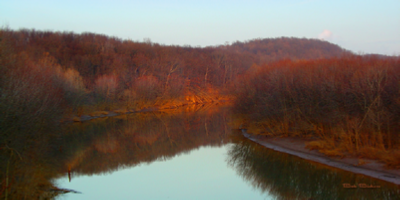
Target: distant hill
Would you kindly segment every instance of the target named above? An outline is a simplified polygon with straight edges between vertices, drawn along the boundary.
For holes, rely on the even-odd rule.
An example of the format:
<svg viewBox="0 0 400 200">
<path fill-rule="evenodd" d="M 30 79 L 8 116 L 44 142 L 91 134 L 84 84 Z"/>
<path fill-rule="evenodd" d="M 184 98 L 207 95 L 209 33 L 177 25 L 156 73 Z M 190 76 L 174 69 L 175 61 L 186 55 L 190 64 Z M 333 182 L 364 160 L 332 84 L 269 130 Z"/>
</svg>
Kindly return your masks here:
<svg viewBox="0 0 400 200">
<path fill-rule="evenodd" d="M 237 41 L 231 45 L 223 46 L 218 47 L 228 50 L 241 54 L 249 54 L 255 56 L 259 63 L 271 62 L 283 59 L 290 59 L 294 60 L 303 59 L 315 59 L 337 57 L 341 56 L 344 54 L 351 54 L 351 52 L 342 48 L 337 45 L 324 41 L 316 39 L 297 38 L 281 37 L 282 38 L 277 38 L 255 39 L 244 42 Z"/>
</svg>

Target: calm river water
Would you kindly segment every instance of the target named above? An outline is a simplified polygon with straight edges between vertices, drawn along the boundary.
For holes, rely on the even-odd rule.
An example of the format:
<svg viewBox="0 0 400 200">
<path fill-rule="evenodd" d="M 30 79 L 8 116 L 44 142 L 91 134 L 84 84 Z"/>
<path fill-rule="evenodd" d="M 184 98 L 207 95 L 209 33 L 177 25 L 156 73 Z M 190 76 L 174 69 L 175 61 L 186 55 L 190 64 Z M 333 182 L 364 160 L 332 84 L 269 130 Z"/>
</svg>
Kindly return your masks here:
<svg viewBox="0 0 400 200">
<path fill-rule="evenodd" d="M 159 112 L 149 113 L 139 113 L 66 125 L 61 135 L 49 141 L 53 151 L 42 159 L 47 161 L 30 165 L 42 169 L 39 173 L 30 168 L 25 170 L 39 174 L 35 180 L 41 181 L 39 185 L 43 185 L 48 181 L 57 187 L 77 191 L 57 195 L 56 199 L 152 199 L 156 200 L 165 199 L 225 199 L 229 200 L 244 199 L 399 199 L 400 191 L 398 186 L 374 179 L 317 164 L 267 149 L 243 137 L 239 131 L 230 128 L 231 115 L 226 107 L 188 107 L 182 110 L 177 110 L 172 113 Z M 346 188 L 342 186 L 346 183 L 355 186 L 363 184 L 380 188 Z"/>
</svg>

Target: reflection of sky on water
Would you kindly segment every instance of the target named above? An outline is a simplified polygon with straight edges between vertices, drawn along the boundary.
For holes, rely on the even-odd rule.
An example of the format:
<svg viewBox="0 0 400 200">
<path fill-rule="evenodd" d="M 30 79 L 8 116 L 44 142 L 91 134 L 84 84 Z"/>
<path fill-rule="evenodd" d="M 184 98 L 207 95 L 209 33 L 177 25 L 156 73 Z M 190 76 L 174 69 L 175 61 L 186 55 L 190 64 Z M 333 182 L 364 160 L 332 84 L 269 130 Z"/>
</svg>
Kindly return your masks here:
<svg viewBox="0 0 400 200">
<path fill-rule="evenodd" d="M 82 194 L 66 194 L 59 199 L 227 199 L 231 200 L 238 199 L 266 199 L 265 194 L 263 194 L 244 181 L 232 168 L 228 167 L 226 160 L 229 144 L 221 147 L 202 147 L 187 154 L 182 154 L 166 161 L 157 161 L 150 164 L 142 164 L 132 168 L 120 170 L 109 174 L 102 175 L 73 177 L 71 182 L 68 182 L 68 176 L 57 181 L 57 185 L 62 188 L 66 188 L 76 190 L 82 192 Z"/>
<path fill-rule="evenodd" d="M 366 177 L 308 162 L 296 157 L 270 150 L 247 139 L 239 131 L 235 131 L 229 128 L 227 114 L 221 111 L 203 114 L 199 112 L 173 115 L 151 114 L 131 115 L 124 120 L 120 119 L 111 119 L 98 122 L 80 124 L 65 134 L 61 144 L 65 147 L 63 152 L 56 159 L 62 162 L 50 166 L 57 170 L 55 175 L 48 177 L 57 177 L 56 186 L 81 192 L 83 194 L 70 194 L 60 195 L 59 199 L 230 199 L 306 199 L 310 198 L 323 200 L 332 199 L 394 199 L 400 195 L 400 191 L 396 186 Z M 383 186 L 381 189 L 349 189 L 343 188 L 342 183 L 356 184 L 361 183 Z M 67 169 L 72 169 L 72 182 L 68 182 Z"/>
</svg>

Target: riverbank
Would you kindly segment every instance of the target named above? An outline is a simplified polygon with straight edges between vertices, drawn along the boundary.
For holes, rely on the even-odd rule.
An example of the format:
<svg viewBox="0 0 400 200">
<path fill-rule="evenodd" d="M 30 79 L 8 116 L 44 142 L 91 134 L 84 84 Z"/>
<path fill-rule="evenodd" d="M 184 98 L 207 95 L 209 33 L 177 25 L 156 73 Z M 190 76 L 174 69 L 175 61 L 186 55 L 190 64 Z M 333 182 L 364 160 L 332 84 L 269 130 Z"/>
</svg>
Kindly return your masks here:
<svg viewBox="0 0 400 200">
<path fill-rule="evenodd" d="M 82 122 L 100 118 L 113 117 L 121 115 L 136 113 L 144 112 L 165 111 L 175 110 L 176 109 L 191 106 L 195 106 L 216 105 L 223 105 L 231 103 L 231 99 L 221 99 L 223 100 L 214 101 L 199 103 L 188 103 L 177 105 L 172 105 L 154 106 L 136 110 L 132 109 L 132 110 L 121 109 L 112 111 L 97 111 L 90 114 L 83 115 L 79 116 L 75 116 L 61 120 L 62 123 Z"/>
<path fill-rule="evenodd" d="M 280 152 L 285 153 L 299 157 L 308 160 L 355 173 L 364 175 L 399 185 L 400 185 L 400 170 L 389 169 L 385 168 L 385 165 L 374 160 L 366 159 L 360 159 L 353 157 L 348 156 L 341 158 L 328 157 L 321 153 L 315 150 L 311 150 L 307 149 L 305 143 L 309 141 L 304 140 L 306 139 L 291 137 L 275 137 L 259 136 L 248 134 L 246 130 L 242 128 L 242 132 L 245 137 L 253 141 L 270 149 Z"/>
<path fill-rule="evenodd" d="M 113 117 L 116 116 L 127 114 L 142 112 L 156 111 L 160 109 L 159 108 L 153 107 L 151 108 L 147 108 L 139 110 L 124 110 L 104 111 L 97 111 L 92 114 L 87 115 L 75 116 L 71 118 L 67 118 L 60 121 L 63 123 L 76 122 L 82 122 L 99 118 Z"/>
</svg>

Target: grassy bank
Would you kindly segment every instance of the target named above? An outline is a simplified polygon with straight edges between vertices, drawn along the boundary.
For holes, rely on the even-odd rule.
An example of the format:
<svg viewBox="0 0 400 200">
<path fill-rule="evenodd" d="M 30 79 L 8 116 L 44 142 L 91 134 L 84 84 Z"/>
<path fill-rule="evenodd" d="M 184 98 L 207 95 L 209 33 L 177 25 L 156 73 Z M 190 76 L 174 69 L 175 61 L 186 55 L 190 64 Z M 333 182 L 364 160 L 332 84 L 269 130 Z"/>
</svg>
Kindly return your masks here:
<svg viewBox="0 0 400 200">
<path fill-rule="evenodd" d="M 239 79 L 233 87 L 233 92 L 237 98 L 234 107 L 237 114 L 237 124 L 243 124 L 254 134 L 278 136 L 299 136 L 315 139 L 306 145 L 312 149 L 316 149 L 329 156 L 344 156 L 349 154 L 355 156 L 379 160 L 394 168 L 400 168 L 400 151 L 398 147 L 399 141 L 400 103 L 399 99 L 400 83 L 400 60 L 396 58 L 384 58 L 369 56 L 350 56 L 337 59 L 327 59 L 311 61 L 282 61 L 272 64 L 259 66 L 255 65 L 244 75 Z"/>
</svg>

